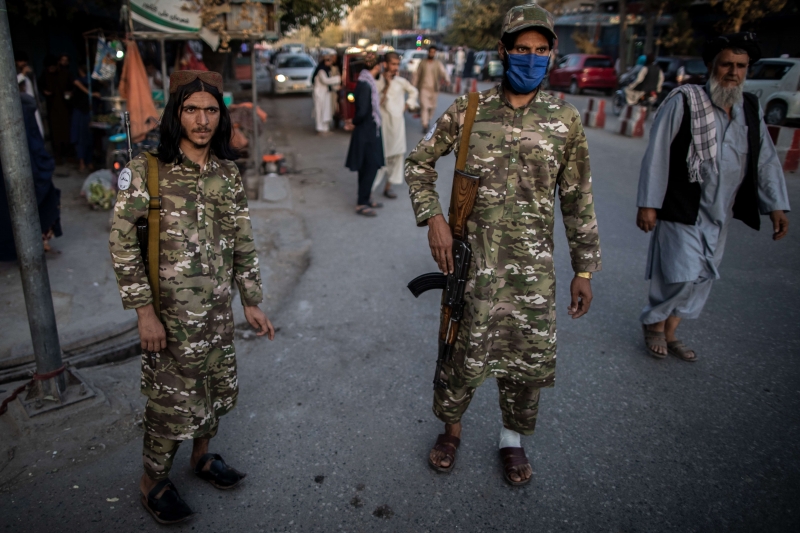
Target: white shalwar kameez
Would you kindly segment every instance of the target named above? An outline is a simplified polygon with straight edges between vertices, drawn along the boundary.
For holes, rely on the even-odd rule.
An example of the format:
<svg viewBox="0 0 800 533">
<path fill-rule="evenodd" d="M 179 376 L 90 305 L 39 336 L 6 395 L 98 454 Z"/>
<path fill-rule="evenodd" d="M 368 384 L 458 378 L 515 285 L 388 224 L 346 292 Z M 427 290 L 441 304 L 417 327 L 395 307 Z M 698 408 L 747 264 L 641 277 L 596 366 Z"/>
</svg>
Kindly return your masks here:
<svg viewBox="0 0 800 533">
<path fill-rule="evenodd" d="M 316 131 L 321 132 L 326 132 L 330 130 L 330 123 L 333 117 L 333 106 L 330 94 L 330 87 L 341 84 L 341 76 L 330 76 L 321 68 L 315 77 L 313 87 L 314 115 L 316 122 Z"/>
<path fill-rule="evenodd" d="M 418 97 L 420 92 L 409 81 L 399 76 L 395 76 L 390 83 L 384 100 L 383 93 L 386 83 L 385 77 L 381 76 L 377 82 L 379 93 L 382 99 L 380 110 L 382 122 L 381 127 L 386 165 L 380 169 L 373 184 L 372 190 L 377 191 L 387 178 L 390 185 L 397 185 L 404 182 L 404 162 L 407 150 L 405 120 L 404 113 L 407 105 L 409 109 L 415 109 L 419 107 Z"/>
<path fill-rule="evenodd" d="M 716 128 L 717 152 L 715 164 L 706 160 L 701 164 L 702 190 L 697 221 L 694 226 L 659 219 L 651 238 L 645 279 L 650 280 L 649 300 L 640 317 L 642 324 L 654 324 L 665 320 L 670 316 L 693 319 L 699 316 L 708 298 L 713 281 L 720 278 L 719 268 L 723 255 L 735 197 L 747 171 L 747 130 L 742 102 L 733 106 L 730 119 L 723 109 L 713 105 Z M 680 127 L 684 112 L 683 98 L 676 96 L 665 101 L 652 126 L 649 144 L 642 163 L 638 191 L 637 207 L 661 208 L 668 185 L 670 146 Z M 776 210 L 789 211 L 789 201 L 781 164 L 760 112 L 761 151 L 758 155 L 758 205 L 761 216 Z"/>
</svg>

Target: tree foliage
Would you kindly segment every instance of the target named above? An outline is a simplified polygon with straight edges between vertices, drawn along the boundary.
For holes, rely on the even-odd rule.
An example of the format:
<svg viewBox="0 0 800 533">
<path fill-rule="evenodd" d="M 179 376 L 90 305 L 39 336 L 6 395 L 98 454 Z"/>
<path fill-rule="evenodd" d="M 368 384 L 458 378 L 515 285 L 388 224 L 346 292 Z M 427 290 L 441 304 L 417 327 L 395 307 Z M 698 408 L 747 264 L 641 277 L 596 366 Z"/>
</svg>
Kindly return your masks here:
<svg viewBox="0 0 800 533">
<path fill-rule="evenodd" d="M 657 42 L 658 45 L 673 55 L 694 55 L 697 51 L 697 40 L 694 36 L 694 31 L 687 11 L 683 10 L 674 14 L 672 23 L 667 30 L 659 38 Z"/>
<path fill-rule="evenodd" d="M 308 27 L 314 35 L 318 35 L 330 24 L 340 22 L 348 10 L 357 6 L 362 0 L 281 0 L 280 5 L 280 26 L 282 32 L 294 29 L 298 29 L 304 26 Z"/>
<path fill-rule="evenodd" d="M 9 13 L 23 17 L 26 21 L 33 25 L 39 24 L 43 18 L 57 18 L 71 20 L 77 15 L 95 13 L 99 10 L 118 10 L 120 5 L 119 0 L 76 0 L 68 4 L 57 0 L 7 0 L 7 8 Z"/>
<path fill-rule="evenodd" d="M 481 49 L 494 48 L 499 40 L 504 16 L 509 9 L 522 3 L 518 0 L 458 0 L 451 21 L 451 26 L 446 36 L 446 43 L 453 45 L 464 45 L 474 49 Z M 537 2 L 547 9 L 552 9 L 566 2 L 559 0 L 545 1 Z"/>
<path fill-rule="evenodd" d="M 407 0 L 362 0 L 361 4 L 353 10 L 348 19 L 350 29 L 358 33 L 377 34 L 394 29 L 412 29 L 413 19 L 412 11 L 405 5 Z"/>
<path fill-rule="evenodd" d="M 787 3 L 786 0 L 711 0 L 712 5 L 720 5 L 727 16 L 727 18 L 718 24 L 720 30 L 726 33 L 735 33 L 741 30 L 742 25 L 755 21 L 762 18 L 771 13 L 777 12 L 783 9 Z"/>
<path fill-rule="evenodd" d="M 586 31 L 576 30 L 570 35 L 576 47 L 581 53 L 590 54 L 598 54 L 600 50 L 599 46 L 595 43 L 593 39 Z"/>
</svg>

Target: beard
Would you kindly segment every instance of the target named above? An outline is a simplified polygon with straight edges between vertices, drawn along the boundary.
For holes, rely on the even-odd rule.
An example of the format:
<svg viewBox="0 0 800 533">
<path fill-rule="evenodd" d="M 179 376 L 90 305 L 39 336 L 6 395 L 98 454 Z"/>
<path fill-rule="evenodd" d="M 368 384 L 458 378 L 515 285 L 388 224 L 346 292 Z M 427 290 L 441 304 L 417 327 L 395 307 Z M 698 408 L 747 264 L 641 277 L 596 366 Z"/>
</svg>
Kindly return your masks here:
<svg viewBox="0 0 800 533">
<path fill-rule="evenodd" d="M 709 81 L 710 97 L 713 103 L 719 107 L 725 109 L 739 103 L 743 100 L 743 82 L 733 87 L 724 87 L 718 82 L 716 78 L 712 76 Z"/>
</svg>

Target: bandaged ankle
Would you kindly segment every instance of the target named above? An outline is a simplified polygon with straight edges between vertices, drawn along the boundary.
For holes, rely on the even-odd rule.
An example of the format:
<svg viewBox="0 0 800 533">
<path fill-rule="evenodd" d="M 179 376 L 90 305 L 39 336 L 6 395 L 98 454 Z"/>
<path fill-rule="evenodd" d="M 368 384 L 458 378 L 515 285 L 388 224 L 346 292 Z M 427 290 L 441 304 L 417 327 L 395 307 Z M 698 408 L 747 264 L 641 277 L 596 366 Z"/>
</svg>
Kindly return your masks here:
<svg viewBox="0 0 800 533">
<path fill-rule="evenodd" d="M 521 447 L 520 438 L 521 434 L 509 429 L 502 427 L 500 432 L 499 447 L 501 449 L 507 447 Z"/>
</svg>

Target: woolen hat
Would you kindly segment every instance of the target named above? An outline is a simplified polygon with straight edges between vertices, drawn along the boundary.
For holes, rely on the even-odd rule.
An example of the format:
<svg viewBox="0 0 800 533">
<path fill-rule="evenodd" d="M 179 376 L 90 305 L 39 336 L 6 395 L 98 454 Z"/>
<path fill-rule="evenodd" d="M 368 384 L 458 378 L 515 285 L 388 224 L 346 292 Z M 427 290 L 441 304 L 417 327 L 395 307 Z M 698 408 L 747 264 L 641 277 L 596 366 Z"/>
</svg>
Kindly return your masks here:
<svg viewBox="0 0 800 533">
<path fill-rule="evenodd" d="M 733 34 L 722 35 L 707 41 L 704 45 L 702 55 L 703 61 L 708 65 L 712 64 L 716 56 L 722 51 L 726 49 L 738 49 L 743 50 L 748 54 L 751 64 L 759 60 L 762 56 L 762 52 L 755 33 L 751 32 L 742 32 Z"/>
<path fill-rule="evenodd" d="M 539 31 L 555 40 L 557 37 L 554 30 L 554 18 L 551 13 L 535 3 L 531 3 L 513 7 L 509 10 L 505 16 L 501 32 L 501 38 L 508 33 L 515 33 L 527 29 L 534 29 Z"/>
</svg>

